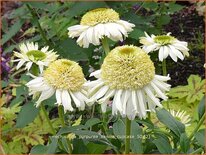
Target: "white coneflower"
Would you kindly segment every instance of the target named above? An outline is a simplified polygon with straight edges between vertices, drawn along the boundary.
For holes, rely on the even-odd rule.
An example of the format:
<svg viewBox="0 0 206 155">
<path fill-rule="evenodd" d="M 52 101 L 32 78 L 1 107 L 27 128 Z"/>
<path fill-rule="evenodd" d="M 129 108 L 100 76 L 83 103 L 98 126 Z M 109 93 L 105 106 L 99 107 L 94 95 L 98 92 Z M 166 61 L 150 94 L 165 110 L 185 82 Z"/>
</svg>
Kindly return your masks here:
<svg viewBox="0 0 206 155">
<path fill-rule="evenodd" d="M 85 104 L 87 101 L 87 94 L 86 87 L 84 87 L 85 79 L 84 80 L 84 75 L 82 71 L 82 69 L 76 62 L 65 59 L 60 59 L 51 63 L 48 67 L 43 73 L 43 77 L 37 77 L 26 84 L 29 87 L 30 95 L 36 95 L 37 93 L 41 93 L 41 94 L 37 102 L 36 103 L 37 108 L 41 102 L 49 98 L 55 93 L 56 95 L 57 104 L 59 105 L 63 105 L 65 110 L 73 111 L 72 100 L 73 100 L 76 106 L 80 110 L 84 110 L 85 106 Z"/>
<path fill-rule="evenodd" d="M 19 45 L 20 53 L 18 52 L 14 52 L 14 55 L 20 59 L 13 60 L 15 61 L 13 62 L 18 62 L 16 69 L 18 70 L 21 67 L 26 63 L 26 65 L 25 69 L 30 70 L 33 64 L 39 65 L 38 66 L 41 74 L 43 72 L 44 66 L 47 66 L 52 62 L 56 60 L 58 56 L 55 51 L 54 53 L 53 50 L 48 51 L 49 47 L 47 46 L 40 49 L 42 50 L 39 50 L 39 47 L 37 43 L 29 42 L 27 42 L 27 43 Z"/>
<path fill-rule="evenodd" d="M 104 39 L 102 38 L 107 37 L 115 41 L 123 41 L 123 37 L 127 37 L 128 36 L 128 32 L 130 32 L 134 29 L 131 28 L 135 26 L 135 25 L 123 20 L 120 20 L 119 14 L 115 11 L 113 9 L 107 8 L 97 8 L 99 9 L 95 9 L 88 12 L 83 16 L 81 20 L 80 25 L 75 25 L 68 28 L 69 32 L 68 34 L 70 38 L 78 37 L 77 42 L 79 45 L 85 47 L 83 48 L 87 48 L 91 42 L 94 45 L 100 45 L 100 39 Z"/>
<path fill-rule="evenodd" d="M 97 101 L 101 104 L 103 112 L 105 112 L 106 105 L 110 98 L 114 97 L 112 105 L 112 113 L 117 115 L 118 111 L 123 117 L 127 116 L 130 120 L 134 119 L 136 115 L 142 118 L 146 118 L 146 111 L 151 111 L 155 112 L 155 106 L 162 107 L 158 98 L 163 98 L 161 99 L 167 100 L 167 96 L 163 92 L 170 90 L 170 85 L 164 82 L 171 78 L 166 76 L 155 75 L 155 70 L 154 65 L 147 53 L 139 48 L 135 46 L 129 45 L 124 45 L 126 46 L 121 46 L 114 49 L 107 55 L 101 67 L 101 69 L 92 73 L 91 76 L 94 76 L 98 79 L 87 83 L 87 86 L 91 87 L 89 94 L 92 100 Z"/>
<path fill-rule="evenodd" d="M 190 115 L 188 115 L 187 116 L 186 111 L 183 111 L 179 110 L 176 112 L 175 110 L 171 110 L 170 112 L 172 116 L 176 118 L 177 120 L 181 122 L 186 126 L 190 126 L 191 124 L 190 125 L 191 119 Z"/>
<path fill-rule="evenodd" d="M 185 56 L 189 56 L 188 50 L 189 51 L 187 42 L 181 41 L 172 36 L 170 36 L 171 33 L 166 34 L 168 35 L 158 35 L 160 36 L 151 35 L 151 38 L 145 31 L 145 36 L 147 37 L 140 37 L 140 43 L 143 44 L 143 50 L 147 52 L 147 53 L 160 50 L 159 51 L 159 55 L 158 53 L 159 59 L 161 61 L 162 61 L 168 57 L 168 55 L 176 62 L 177 62 L 177 58 L 179 58 L 182 60 L 183 60 Z"/>
</svg>

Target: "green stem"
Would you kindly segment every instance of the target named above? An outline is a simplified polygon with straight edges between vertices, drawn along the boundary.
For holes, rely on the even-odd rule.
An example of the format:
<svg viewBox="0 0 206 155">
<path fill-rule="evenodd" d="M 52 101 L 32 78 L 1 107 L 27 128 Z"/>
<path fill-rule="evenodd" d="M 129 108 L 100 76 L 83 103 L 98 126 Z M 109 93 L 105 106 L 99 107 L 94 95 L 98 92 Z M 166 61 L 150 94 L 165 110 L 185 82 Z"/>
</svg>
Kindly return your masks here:
<svg viewBox="0 0 206 155">
<path fill-rule="evenodd" d="M 167 76 L 167 70 L 166 63 L 166 59 L 163 59 L 162 64 L 162 68 L 163 76 Z M 167 108 L 170 112 L 170 109 L 169 102 L 165 102 L 167 103 Z"/>
<path fill-rule="evenodd" d="M 194 135 L 198 130 L 204 121 L 205 119 L 205 112 L 204 114 L 201 118 L 196 127 L 189 137 L 188 136 L 189 142 L 193 137 Z M 180 146 L 179 149 L 175 152 L 176 154 L 180 152 L 181 150 Z M 193 152 L 197 153 L 195 152 L 198 151 L 198 148 L 196 151 Z M 193 154 L 194 154 L 194 153 L 190 153 Z"/>
<path fill-rule="evenodd" d="M 167 74 L 166 63 L 166 59 L 163 59 L 162 64 L 163 77 L 164 76 L 168 75 Z"/>
<path fill-rule="evenodd" d="M 58 114 L 61 121 L 62 127 L 66 126 L 65 125 L 64 117 L 63 108 L 62 106 L 58 106 Z"/>
<path fill-rule="evenodd" d="M 130 152 L 130 141 L 131 127 L 131 120 L 129 120 L 126 116 L 126 133 L 125 137 L 126 135 L 125 140 L 125 154 L 129 154 Z"/>
<path fill-rule="evenodd" d="M 188 138 L 190 141 L 192 139 L 194 135 L 198 130 L 204 121 L 205 119 L 205 112 L 204 114 L 199 121 L 196 127 L 189 137 Z"/>
<path fill-rule="evenodd" d="M 58 114 L 61 121 L 62 127 L 65 127 L 66 125 L 64 119 L 64 115 L 63 106 L 59 105 L 61 106 L 58 106 Z M 69 153 L 72 154 L 72 147 L 71 143 L 69 139 L 67 139 L 68 149 L 69 149 Z"/>
<path fill-rule="evenodd" d="M 37 26 L 41 35 L 43 39 L 46 43 L 48 45 L 53 48 L 54 47 L 52 43 L 51 45 L 51 42 L 47 39 L 46 35 L 43 30 L 38 20 L 38 16 L 36 10 L 33 9 L 29 6 L 31 5 L 26 4 L 26 5 L 30 12 L 35 22 L 36 21 L 37 22 Z"/>
<path fill-rule="evenodd" d="M 108 42 L 108 38 L 106 37 L 105 36 L 102 40 L 102 44 L 105 54 L 105 55 L 109 55 L 107 54 L 111 51 L 110 50 Z"/>
<path fill-rule="evenodd" d="M 46 110 L 43 104 L 40 104 L 40 106 L 42 110 L 47 122 L 49 125 L 53 135 L 56 133 L 55 129 L 53 127 L 48 115 Z"/>
</svg>

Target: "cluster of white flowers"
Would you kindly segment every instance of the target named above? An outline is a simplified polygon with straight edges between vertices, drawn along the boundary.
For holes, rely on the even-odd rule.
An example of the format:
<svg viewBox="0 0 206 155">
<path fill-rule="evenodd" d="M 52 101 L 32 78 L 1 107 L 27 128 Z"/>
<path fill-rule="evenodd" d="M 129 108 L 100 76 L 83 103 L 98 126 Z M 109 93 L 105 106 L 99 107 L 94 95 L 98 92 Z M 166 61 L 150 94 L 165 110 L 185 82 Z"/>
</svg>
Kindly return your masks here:
<svg viewBox="0 0 206 155">
<path fill-rule="evenodd" d="M 14 60 L 19 62 L 16 69 L 19 69 L 26 62 L 26 69 L 30 70 L 33 64 L 39 66 L 40 74 L 25 85 L 29 86 L 30 94 L 36 96 L 40 95 L 36 103 L 37 107 L 43 101 L 49 98 L 54 94 L 56 95 L 56 104 L 64 106 L 64 110 L 73 111 L 74 104 L 79 110 L 84 110 L 86 104 L 90 106 L 96 102 L 100 104 L 104 113 L 106 110 L 108 101 L 112 99 L 112 112 L 114 115 L 119 114 L 132 120 L 137 116 L 140 118 L 146 118 L 146 112 L 155 112 L 156 107 L 162 107 L 160 99 L 167 100 L 166 91 L 169 91 L 170 85 L 165 82 L 171 79 L 167 76 L 156 75 L 154 65 L 148 54 L 149 53 L 155 51 L 159 51 L 159 60 L 162 61 L 169 56 L 176 62 L 178 58 L 182 60 L 189 55 L 186 42 L 180 41 L 170 35 L 170 34 L 159 36 L 151 35 L 151 37 L 145 32 L 145 37 L 141 37 L 139 42 L 143 44 L 142 48 L 132 45 L 126 45 L 117 47 L 110 51 L 108 55 L 105 58 L 100 70 L 92 72 L 91 75 L 97 78 L 97 80 L 91 81 L 86 81 L 81 67 L 76 62 L 64 59 L 57 59 L 58 55 L 54 52 L 52 50 L 48 51 L 48 47 L 44 47 L 39 51 L 38 44 L 28 43 L 20 45 L 20 52 L 22 53 L 15 52 L 15 55 L 20 59 Z M 70 38 L 78 37 L 77 44 L 85 48 L 89 48 L 89 44 L 100 45 L 103 39 L 107 38 L 116 41 L 123 41 L 125 37 L 128 37 L 128 33 L 132 31 L 135 25 L 126 21 L 120 19 L 119 14 L 112 9 L 106 8 L 100 8 L 88 12 L 83 16 L 79 25 L 75 25 L 68 28 L 68 34 Z"/>
</svg>

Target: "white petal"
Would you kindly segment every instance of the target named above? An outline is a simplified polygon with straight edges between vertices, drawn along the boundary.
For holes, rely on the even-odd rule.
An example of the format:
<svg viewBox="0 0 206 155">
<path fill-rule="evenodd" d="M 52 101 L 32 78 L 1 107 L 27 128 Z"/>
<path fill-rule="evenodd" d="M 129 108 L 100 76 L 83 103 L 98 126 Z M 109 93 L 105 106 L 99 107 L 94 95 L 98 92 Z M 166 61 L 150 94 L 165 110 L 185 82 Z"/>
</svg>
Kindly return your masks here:
<svg viewBox="0 0 206 155">
<path fill-rule="evenodd" d="M 160 46 L 158 57 L 159 55 L 159 60 L 162 61 L 163 61 L 164 55 L 164 48 L 163 50 L 164 47 L 165 46 L 161 47 Z"/>
<path fill-rule="evenodd" d="M 42 101 L 43 101 L 49 98 L 54 94 L 55 90 L 51 87 L 50 88 L 44 91 L 42 91 L 42 92 L 37 102 L 36 103 L 37 108 L 38 107 Z"/>
<path fill-rule="evenodd" d="M 130 90 L 123 90 L 122 97 L 122 101 L 123 113 L 122 111 L 123 115 L 126 115 L 127 105 L 128 99 L 130 98 L 131 94 L 129 91 Z"/>
<path fill-rule="evenodd" d="M 71 104 L 71 98 L 67 90 L 63 90 L 62 92 L 61 101 L 62 99 L 62 104 L 64 107 L 64 112 L 66 112 L 66 110 L 73 111 L 73 108 Z"/>
<path fill-rule="evenodd" d="M 168 46 L 171 48 L 171 49 L 177 56 L 178 57 L 182 60 L 184 59 L 184 57 L 182 53 L 178 50 L 176 49 L 171 45 Z"/>
<path fill-rule="evenodd" d="M 162 105 L 160 103 L 158 98 L 156 98 L 148 86 L 145 86 L 144 89 L 147 94 L 147 95 L 157 106 L 162 107 Z"/>
<path fill-rule="evenodd" d="M 167 100 L 169 98 L 163 93 L 162 92 L 154 83 L 150 83 L 151 85 L 159 96 L 160 97 L 164 100 Z"/>
<path fill-rule="evenodd" d="M 116 109 L 119 110 L 120 113 L 122 113 L 123 108 L 122 107 L 122 103 L 121 99 L 122 91 L 124 90 L 117 90 L 116 94 L 115 95 L 113 100 L 113 104 L 117 105 L 116 106 Z"/>
<path fill-rule="evenodd" d="M 142 94 L 141 90 L 137 90 L 136 92 L 137 94 L 138 102 L 140 110 L 140 112 L 138 113 L 142 114 L 142 118 L 145 118 L 146 116 L 146 111 L 145 104 L 143 98 L 143 92 Z"/>
<path fill-rule="evenodd" d="M 80 101 L 79 101 L 75 95 L 74 96 L 73 92 L 70 91 L 70 94 L 77 108 L 78 106 L 78 109 L 81 105 Z"/>
<path fill-rule="evenodd" d="M 104 86 L 102 87 L 91 97 L 94 98 L 97 100 L 101 98 L 101 97 L 105 95 L 109 88 L 108 86 Z"/>
<path fill-rule="evenodd" d="M 58 89 L 56 91 L 56 97 L 57 103 L 59 106 L 62 102 L 62 96 L 61 98 L 62 94 L 62 91 Z"/>
<path fill-rule="evenodd" d="M 101 74 L 101 70 L 97 70 L 93 72 L 90 74 L 90 77 L 95 76 L 93 77 L 100 78 Z"/>
<path fill-rule="evenodd" d="M 169 51 L 169 53 L 170 57 L 174 60 L 173 61 L 177 62 L 177 57 L 174 52 L 173 52 L 171 48 L 168 47 Z"/>
<path fill-rule="evenodd" d="M 22 65 L 27 61 L 21 60 L 20 59 L 19 64 L 18 62 L 16 69 L 18 70 L 21 66 L 22 68 Z"/>
</svg>

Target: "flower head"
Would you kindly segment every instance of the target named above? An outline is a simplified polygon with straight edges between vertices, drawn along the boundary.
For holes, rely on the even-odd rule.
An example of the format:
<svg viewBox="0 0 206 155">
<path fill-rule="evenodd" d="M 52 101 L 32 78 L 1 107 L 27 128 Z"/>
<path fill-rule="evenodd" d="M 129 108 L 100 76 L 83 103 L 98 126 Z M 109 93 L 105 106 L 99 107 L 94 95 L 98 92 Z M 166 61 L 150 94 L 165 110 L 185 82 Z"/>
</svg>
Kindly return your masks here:
<svg viewBox="0 0 206 155">
<path fill-rule="evenodd" d="M 94 76 L 98 79 L 87 83 L 87 85 L 91 87 L 89 93 L 91 100 L 98 101 L 99 104 L 101 104 L 103 112 L 107 111 L 106 110 L 106 106 L 107 102 L 113 97 L 112 109 L 112 113 L 115 114 L 120 113 L 124 117 L 126 116 L 130 119 L 134 119 L 136 115 L 142 118 L 146 118 L 146 111 L 151 111 L 155 112 L 155 107 L 157 106 L 162 107 L 158 98 L 167 99 L 167 96 L 163 93 L 169 90 L 170 86 L 164 82 L 170 79 L 168 76 L 155 75 L 155 69 L 153 63 L 149 57 L 146 52 L 135 46 L 131 45 L 126 45 L 124 46 L 117 47 L 110 52 L 106 57 L 101 67 L 101 69 L 92 73 L 91 76 Z"/>
<path fill-rule="evenodd" d="M 25 69 L 30 70 L 33 64 L 35 64 L 39 67 L 40 73 L 42 73 L 44 68 L 44 66 L 48 66 L 49 64 L 57 59 L 58 55 L 52 50 L 48 51 L 49 47 L 47 46 L 40 49 L 42 50 L 39 50 L 39 47 L 37 43 L 30 42 L 32 43 L 26 42 L 28 43 L 23 43 L 19 46 L 20 52 L 14 52 L 14 55 L 20 59 L 13 60 L 15 61 L 13 62 L 18 62 L 16 69 L 18 70 L 21 67 L 26 63 L 26 65 Z"/>
<path fill-rule="evenodd" d="M 158 35 L 160 36 L 151 35 L 151 38 L 145 31 L 145 36 L 147 37 L 140 37 L 140 43 L 143 44 L 143 51 L 144 49 L 147 53 L 155 51 L 159 51 L 159 60 L 162 61 L 168 57 L 168 55 L 176 62 L 177 62 L 177 58 L 179 58 L 182 60 L 183 60 L 185 56 L 189 56 L 189 52 L 188 54 L 189 49 L 186 47 L 188 46 L 187 42 L 181 41 L 170 35 L 170 33 L 169 33 L 166 35 Z"/>
<path fill-rule="evenodd" d="M 123 20 L 120 20 L 119 14 L 112 9 L 106 8 L 100 8 L 89 11 L 85 14 L 82 18 L 79 25 L 72 26 L 68 28 L 69 32 L 68 34 L 70 38 L 78 37 L 77 42 L 79 45 L 85 47 L 83 48 L 87 48 L 89 45 L 91 43 L 95 45 L 99 45 L 100 41 L 103 37 L 107 37 L 113 40 L 114 41 L 123 41 L 123 36 L 127 37 L 128 36 L 128 32 L 130 32 L 133 30 L 132 27 L 136 26 Z"/>
<path fill-rule="evenodd" d="M 49 98 L 56 92 L 56 96 L 57 104 L 59 105 L 63 104 L 65 112 L 66 110 L 73 111 L 72 100 L 72 98 L 75 104 L 80 110 L 84 110 L 85 106 L 85 102 L 87 101 L 87 97 L 86 89 L 84 86 L 85 81 L 84 76 L 82 69 L 76 62 L 65 59 L 60 59 L 51 63 L 48 67 L 43 73 L 43 76 L 39 77 L 37 77 L 26 84 L 29 88 L 30 92 L 31 95 L 35 95 L 40 92 L 41 92 L 41 94 L 37 102 L 37 107 L 43 101 Z"/>
<path fill-rule="evenodd" d="M 172 110 L 170 111 L 172 116 L 176 118 L 177 120 L 181 122 L 186 126 L 190 126 L 191 124 L 190 123 L 191 119 L 190 115 L 188 115 L 187 116 L 186 111 L 184 111 L 178 110 L 177 112 L 174 110 Z"/>
</svg>

